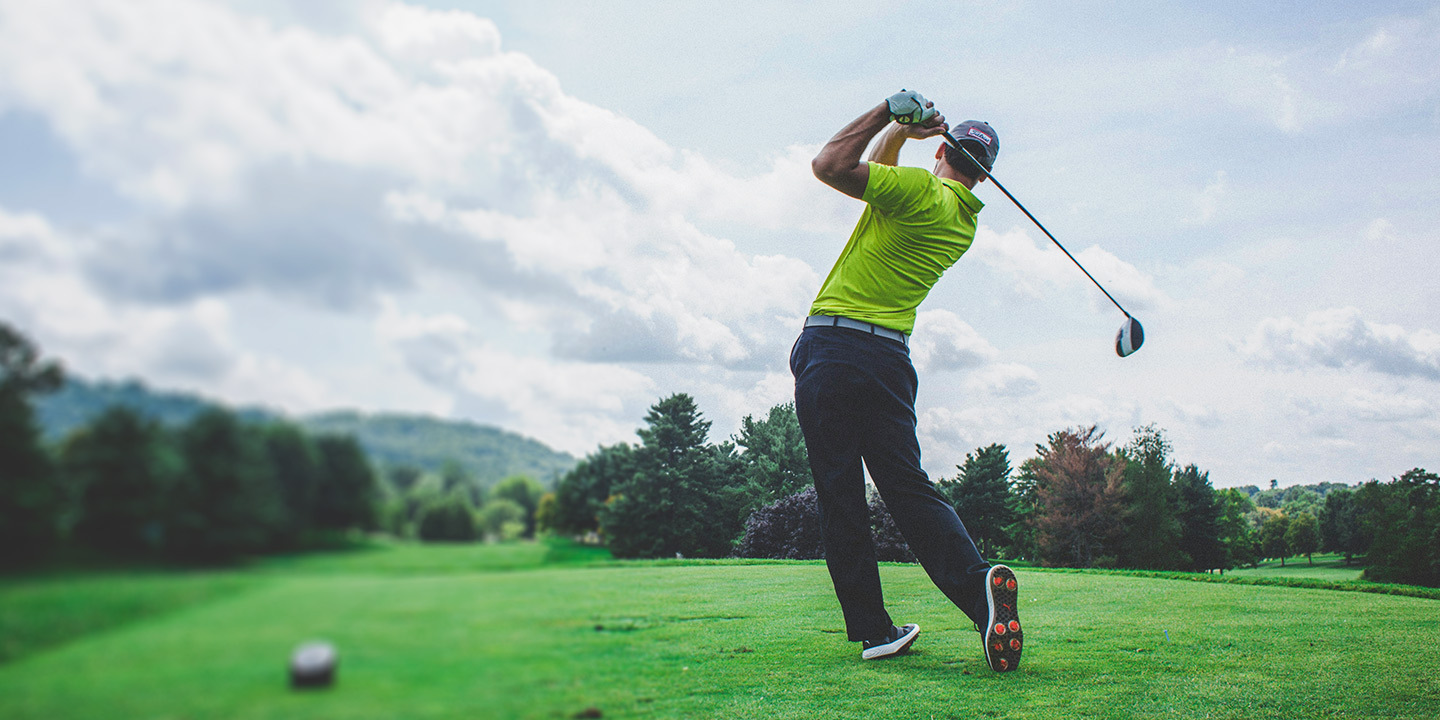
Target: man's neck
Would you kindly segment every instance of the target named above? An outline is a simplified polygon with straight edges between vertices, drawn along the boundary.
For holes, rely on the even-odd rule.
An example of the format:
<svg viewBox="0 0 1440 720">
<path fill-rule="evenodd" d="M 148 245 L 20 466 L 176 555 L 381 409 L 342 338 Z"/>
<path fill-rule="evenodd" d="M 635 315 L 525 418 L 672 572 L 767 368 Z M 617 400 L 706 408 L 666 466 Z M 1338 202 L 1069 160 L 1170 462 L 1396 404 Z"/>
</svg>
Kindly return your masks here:
<svg viewBox="0 0 1440 720">
<path fill-rule="evenodd" d="M 975 186 L 979 183 L 979 179 L 969 178 L 958 172 L 943 159 L 937 161 L 936 166 L 933 172 L 937 177 L 956 181 L 963 185 L 968 189 L 973 190 Z"/>
</svg>

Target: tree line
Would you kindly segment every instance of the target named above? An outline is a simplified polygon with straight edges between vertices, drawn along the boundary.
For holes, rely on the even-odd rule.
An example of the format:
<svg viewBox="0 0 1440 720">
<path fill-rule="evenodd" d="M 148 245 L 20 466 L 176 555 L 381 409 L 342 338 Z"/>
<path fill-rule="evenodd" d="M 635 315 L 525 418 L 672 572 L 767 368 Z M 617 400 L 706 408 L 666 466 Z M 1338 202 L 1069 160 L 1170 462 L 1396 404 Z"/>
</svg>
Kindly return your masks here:
<svg viewBox="0 0 1440 720">
<path fill-rule="evenodd" d="M 1440 586 L 1440 477 L 1417 468 L 1389 482 L 1370 481 L 1354 487 L 1331 483 L 1262 491 L 1254 486 L 1216 490 L 1207 472 L 1192 464 L 1178 465 L 1162 429 L 1140 426 L 1123 446 L 1114 446 L 1095 425 L 1053 432 L 1019 468 L 1011 468 L 1007 447 L 995 443 L 968 453 L 955 476 L 939 478 L 936 486 L 953 504 L 985 556 L 1059 567 L 1218 571 L 1326 551 L 1365 561 L 1367 580 Z M 558 481 L 555 492 L 543 499 L 542 529 L 602 540 L 619 557 L 823 557 L 817 509 L 803 438 L 792 404 L 775 406 L 764 418 L 745 417 L 739 434 L 721 443 L 708 442 L 709 427 L 690 396 L 678 393 L 651 406 L 637 444 L 624 443 L 598 448 Z M 883 559 L 907 560 L 909 553 L 878 497 L 871 497 L 872 531 Z"/>
<path fill-rule="evenodd" d="M 38 564 L 65 544 L 120 558 L 220 563 L 249 555 L 295 550 L 329 543 L 349 530 L 375 527 L 378 490 L 376 474 L 362 448 L 352 436 L 309 433 L 288 422 L 246 423 L 224 408 L 211 408 L 178 427 L 169 428 L 123 407 L 110 408 L 51 447 L 42 442 L 30 399 L 59 388 L 65 376 L 59 363 L 41 358 L 33 343 L 11 327 L 0 322 L 0 565 L 12 567 Z"/>
<path fill-rule="evenodd" d="M 42 359 L 37 348 L 19 332 L 0 321 L 0 567 L 35 566 L 62 549 L 76 549 L 121 559 L 212 563 L 268 553 L 297 551 L 346 543 L 352 532 L 380 530 L 399 537 L 439 543 L 535 537 L 544 487 L 527 476 L 510 476 L 487 488 L 468 467 L 452 459 L 434 473 L 407 463 L 378 469 L 353 433 L 316 432 L 274 416 L 249 417 L 218 406 L 187 412 L 185 420 L 168 424 L 122 405 L 111 406 L 88 421 L 74 424 L 58 443 L 45 443 L 36 420 L 33 400 L 64 385 L 64 373 L 58 362 Z"/>
</svg>

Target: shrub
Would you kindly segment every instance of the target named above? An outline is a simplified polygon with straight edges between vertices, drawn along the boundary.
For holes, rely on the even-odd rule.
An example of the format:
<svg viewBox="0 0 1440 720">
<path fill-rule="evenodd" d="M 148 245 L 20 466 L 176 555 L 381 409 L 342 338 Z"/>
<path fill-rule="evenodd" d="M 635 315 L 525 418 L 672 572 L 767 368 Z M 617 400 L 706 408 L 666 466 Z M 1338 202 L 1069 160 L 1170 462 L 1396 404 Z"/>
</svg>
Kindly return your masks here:
<svg viewBox="0 0 1440 720">
<path fill-rule="evenodd" d="M 446 541 L 469 542 L 477 539 L 478 535 L 474 512 L 469 504 L 462 495 L 454 494 L 426 507 L 421 511 L 417 531 L 421 540 L 429 542 Z"/>
<path fill-rule="evenodd" d="M 786 559 L 819 559 L 824 557 L 824 549 L 818 496 L 813 486 L 757 510 L 747 520 L 745 534 L 736 552 L 738 557 Z M 871 494 L 868 507 L 877 560 L 912 563 L 916 561 L 883 502 L 878 496 Z"/>
<path fill-rule="evenodd" d="M 877 560 L 893 562 L 915 563 L 916 559 L 901 534 L 893 518 L 878 494 L 871 494 L 869 501 L 870 518 Z"/>
<path fill-rule="evenodd" d="M 744 535 L 736 552 L 736 556 L 748 558 L 802 559 L 819 559 L 824 557 L 823 539 L 820 524 L 818 498 L 815 488 L 811 486 L 801 491 L 782 498 L 753 512 L 747 520 Z"/>
</svg>

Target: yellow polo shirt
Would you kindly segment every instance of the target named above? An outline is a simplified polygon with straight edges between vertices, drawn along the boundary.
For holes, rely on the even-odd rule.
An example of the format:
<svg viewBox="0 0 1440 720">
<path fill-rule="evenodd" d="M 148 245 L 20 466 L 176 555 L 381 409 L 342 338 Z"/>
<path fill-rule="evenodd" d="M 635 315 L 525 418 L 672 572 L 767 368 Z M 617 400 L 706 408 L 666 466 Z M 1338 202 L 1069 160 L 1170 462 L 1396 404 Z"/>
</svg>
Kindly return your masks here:
<svg viewBox="0 0 1440 720">
<path fill-rule="evenodd" d="M 968 188 L 958 182 L 939 178 L 923 168 L 889 166 L 870 162 L 868 182 L 862 200 L 868 203 L 848 242 L 811 307 L 809 315 L 839 315 L 910 334 L 913 330 L 918 306 L 946 270 L 971 246 L 976 230 L 976 217 L 983 205 Z"/>
</svg>

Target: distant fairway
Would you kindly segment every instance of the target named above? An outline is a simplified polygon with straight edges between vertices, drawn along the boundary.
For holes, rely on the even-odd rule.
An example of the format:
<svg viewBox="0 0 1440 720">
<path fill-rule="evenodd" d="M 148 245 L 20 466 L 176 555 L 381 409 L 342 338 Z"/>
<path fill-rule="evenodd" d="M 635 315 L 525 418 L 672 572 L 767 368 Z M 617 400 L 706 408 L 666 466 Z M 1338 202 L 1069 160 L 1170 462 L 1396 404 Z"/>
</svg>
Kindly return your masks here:
<svg viewBox="0 0 1440 720">
<path fill-rule="evenodd" d="M 1267 561 L 1254 568 L 1239 568 L 1227 571 L 1225 575 L 1244 577 L 1305 578 L 1339 582 L 1359 580 L 1364 568 L 1356 565 L 1344 565 L 1342 556 L 1333 554 L 1316 554 L 1311 558 L 1314 562 L 1307 562 L 1304 557 L 1288 558 L 1282 568 L 1280 561 Z"/>
<path fill-rule="evenodd" d="M 0 667 L 0 718 L 569 718 L 594 707 L 606 718 L 1076 718 L 1437 717 L 1440 702 L 1440 601 L 1373 594 L 1021 569 L 1028 649 L 1020 672 L 1000 677 L 985 668 L 976 635 L 915 566 L 885 566 L 887 600 L 898 622 L 920 622 L 924 632 L 909 656 L 862 664 L 856 645 L 847 643 L 824 567 L 819 563 L 573 564 L 595 559 L 584 550 L 520 546 L 414 547 L 272 562 L 243 572 L 0 582 L 0 629 L 30 626 L 34 645 Z M 312 637 L 332 640 L 341 651 L 340 683 L 330 691 L 295 693 L 285 687 L 284 662 L 295 645 Z M 55 640 L 70 616 L 84 614 L 91 629 L 64 643 Z M 143 599 L 147 583 L 159 597 L 188 587 L 187 599 L 151 608 Z M 107 587 L 130 599 L 117 606 Z"/>
</svg>

